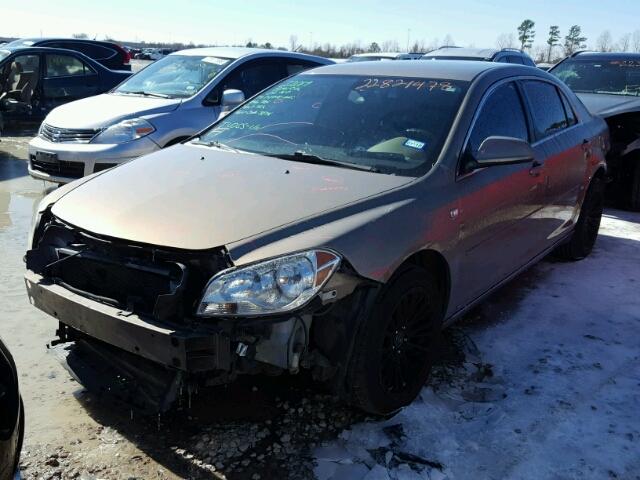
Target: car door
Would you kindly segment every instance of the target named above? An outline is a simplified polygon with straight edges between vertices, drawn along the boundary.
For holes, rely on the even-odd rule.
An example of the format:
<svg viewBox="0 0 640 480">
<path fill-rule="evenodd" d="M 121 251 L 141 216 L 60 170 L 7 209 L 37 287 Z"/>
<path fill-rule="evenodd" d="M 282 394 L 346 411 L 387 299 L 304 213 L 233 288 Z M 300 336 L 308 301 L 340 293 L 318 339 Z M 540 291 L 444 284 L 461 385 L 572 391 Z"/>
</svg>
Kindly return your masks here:
<svg viewBox="0 0 640 480">
<path fill-rule="evenodd" d="M 587 166 L 586 158 L 590 149 L 587 136 L 581 137 L 575 114 L 569 103 L 554 84 L 541 80 L 522 80 L 522 86 L 531 114 L 536 145 L 542 146 L 547 152 L 545 167 L 547 174 L 546 190 L 547 194 L 547 202 L 540 214 L 540 219 L 544 226 L 544 231 L 548 234 L 545 240 L 551 244 L 573 226 L 575 209 Z"/>
<path fill-rule="evenodd" d="M 79 57 L 70 53 L 45 53 L 45 76 L 43 80 L 43 102 L 49 110 L 65 103 L 97 94 L 100 86 L 99 77 L 97 73 Z"/>
<path fill-rule="evenodd" d="M 0 76 L 0 95 L 5 118 L 24 119 L 36 119 L 42 117 L 41 105 L 42 73 L 41 57 L 39 53 L 17 53 L 4 61 Z"/>
<path fill-rule="evenodd" d="M 455 187 L 460 190 L 458 210 L 451 214 L 459 217 L 459 277 L 462 283 L 457 290 L 462 294 L 455 301 L 462 307 L 527 263 L 543 248 L 530 233 L 536 226 L 536 214 L 543 201 L 543 189 L 545 174 L 543 165 L 545 153 L 542 146 L 534 147 L 535 158 L 534 162 L 509 165 L 501 165 L 471 170 L 467 166 L 485 139 L 492 136 L 513 137 L 527 141 L 531 141 L 531 130 L 520 90 L 514 80 L 497 84 L 487 92 L 477 111 L 462 154 Z"/>
</svg>

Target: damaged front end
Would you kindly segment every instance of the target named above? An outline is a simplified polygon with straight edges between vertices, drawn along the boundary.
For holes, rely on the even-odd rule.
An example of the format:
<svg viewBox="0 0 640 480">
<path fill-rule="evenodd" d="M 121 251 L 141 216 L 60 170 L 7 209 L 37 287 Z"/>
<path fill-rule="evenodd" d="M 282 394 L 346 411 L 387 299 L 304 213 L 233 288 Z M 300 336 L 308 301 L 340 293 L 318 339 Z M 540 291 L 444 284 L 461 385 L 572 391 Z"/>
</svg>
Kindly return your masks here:
<svg viewBox="0 0 640 480">
<path fill-rule="evenodd" d="M 350 342 L 365 305 L 370 305 L 377 286 L 358 277 L 344 261 L 317 293 L 298 309 L 259 316 L 245 315 L 227 304 L 213 316 L 202 315 L 203 295 L 217 276 L 234 268 L 224 248 L 190 251 L 151 246 L 97 236 L 67 224 L 46 209 L 41 215 L 33 236 L 32 248 L 27 252 L 25 281 L 29 298 L 34 306 L 58 319 L 57 338 L 51 342 L 52 349 L 75 378 L 90 390 L 112 395 L 141 410 L 151 413 L 165 412 L 183 392 L 197 391 L 199 387 L 229 383 L 242 374 L 265 374 L 296 373 L 301 367 L 312 369 L 315 377 L 322 380 L 333 380 L 338 389 L 350 348 Z"/>
</svg>

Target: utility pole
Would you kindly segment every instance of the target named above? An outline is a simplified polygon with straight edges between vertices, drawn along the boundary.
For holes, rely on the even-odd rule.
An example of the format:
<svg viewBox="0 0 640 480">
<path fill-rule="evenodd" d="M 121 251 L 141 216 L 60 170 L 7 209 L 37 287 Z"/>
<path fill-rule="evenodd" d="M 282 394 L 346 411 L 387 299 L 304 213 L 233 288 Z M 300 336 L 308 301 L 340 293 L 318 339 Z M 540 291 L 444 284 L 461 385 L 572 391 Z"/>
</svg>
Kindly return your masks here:
<svg viewBox="0 0 640 480">
<path fill-rule="evenodd" d="M 407 41 L 406 52 L 409 52 L 410 41 L 410 37 L 411 29 L 408 28 L 407 31 Z"/>
</svg>

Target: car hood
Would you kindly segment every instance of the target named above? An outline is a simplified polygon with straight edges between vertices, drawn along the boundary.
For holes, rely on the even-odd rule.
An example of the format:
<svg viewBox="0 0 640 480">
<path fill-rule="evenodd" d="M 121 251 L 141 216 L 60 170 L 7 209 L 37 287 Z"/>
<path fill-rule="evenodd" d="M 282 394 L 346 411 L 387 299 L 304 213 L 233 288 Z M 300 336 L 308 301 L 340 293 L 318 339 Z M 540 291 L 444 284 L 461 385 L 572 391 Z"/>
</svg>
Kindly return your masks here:
<svg viewBox="0 0 640 480">
<path fill-rule="evenodd" d="M 584 93 L 576 94 L 587 108 L 591 114 L 601 116 L 605 118 L 624 113 L 635 112 L 640 112 L 640 97 L 635 97 L 619 95 Z"/>
<path fill-rule="evenodd" d="M 167 99 L 129 95 L 103 94 L 71 102 L 60 106 L 51 111 L 46 119 L 47 124 L 61 128 L 96 129 L 105 127 L 122 119 L 164 113 L 175 110 L 181 103 L 181 99 Z"/>
<path fill-rule="evenodd" d="M 334 167 L 308 164 L 249 154 L 241 154 L 188 144 L 180 144 L 131 161 L 80 185 L 63 196 L 52 208 L 52 214 L 72 225 L 95 234 L 153 245 L 197 250 L 223 246 L 389 190 L 411 182 L 413 178 L 380 174 Z"/>
</svg>

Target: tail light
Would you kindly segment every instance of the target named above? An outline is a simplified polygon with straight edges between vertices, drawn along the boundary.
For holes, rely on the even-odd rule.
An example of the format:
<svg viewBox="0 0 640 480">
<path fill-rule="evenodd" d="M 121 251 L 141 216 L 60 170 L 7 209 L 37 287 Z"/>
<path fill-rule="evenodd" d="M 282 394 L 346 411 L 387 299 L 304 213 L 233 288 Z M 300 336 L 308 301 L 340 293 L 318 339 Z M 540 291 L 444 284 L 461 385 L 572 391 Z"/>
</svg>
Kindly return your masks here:
<svg viewBox="0 0 640 480">
<path fill-rule="evenodd" d="M 124 56 L 123 60 L 123 64 L 127 65 L 128 64 L 130 63 L 131 59 L 131 55 L 129 51 L 123 47 L 117 46 Z"/>
</svg>

